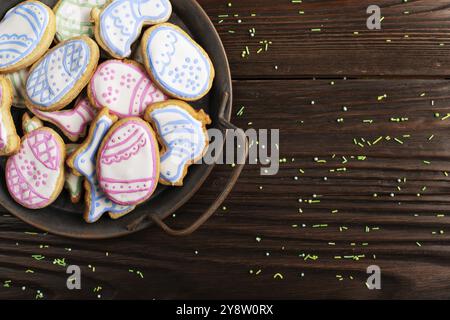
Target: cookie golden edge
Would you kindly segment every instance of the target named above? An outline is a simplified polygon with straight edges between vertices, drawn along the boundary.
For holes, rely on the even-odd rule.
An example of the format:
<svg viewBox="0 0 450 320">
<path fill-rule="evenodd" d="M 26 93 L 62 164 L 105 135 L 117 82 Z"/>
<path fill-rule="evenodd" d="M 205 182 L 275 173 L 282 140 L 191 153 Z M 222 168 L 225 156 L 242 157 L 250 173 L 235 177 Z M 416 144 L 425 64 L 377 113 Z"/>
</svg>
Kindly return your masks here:
<svg viewBox="0 0 450 320">
<path fill-rule="evenodd" d="M 8 67 L 0 68 L 0 73 L 13 73 L 17 71 L 21 70 L 33 65 L 37 61 L 45 54 L 52 44 L 56 34 L 56 17 L 52 9 L 41 1 L 27 0 L 16 5 L 27 3 L 37 3 L 45 8 L 49 14 L 49 22 L 47 27 L 41 40 L 38 45 L 28 56 L 14 64 Z"/>
<path fill-rule="evenodd" d="M 20 148 L 21 139 L 17 133 L 16 127 L 13 119 L 11 114 L 11 110 L 13 98 L 13 93 L 12 84 L 10 80 L 4 76 L 0 76 L 0 84 L 2 91 L 2 95 L 0 105 L 0 112 L 3 124 L 5 125 L 5 129 L 7 136 L 6 146 L 0 150 L 0 156 L 9 156 L 14 154 L 18 152 Z"/>
<path fill-rule="evenodd" d="M 72 41 L 81 40 L 85 42 L 89 46 L 91 55 L 90 60 L 83 75 L 76 83 L 70 91 L 59 101 L 48 107 L 43 107 L 35 104 L 29 99 L 27 91 L 25 95 L 25 106 L 32 112 L 33 108 L 43 111 L 49 112 L 58 111 L 64 108 L 74 101 L 88 84 L 96 70 L 100 59 L 100 50 L 96 42 L 92 39 L 86 36 L 78 36 L 61 42 L 50 50 L 36 62 L 33 65 L 29 72 L 29 76 L 45 58 L 61 47 Z"/>
<path fill-rule="evenodd" d="M 100 178 L 101 172 L 100 167 L 101 153 L 106 144 L 109 140 L 111 136 L 117 128 L 130 121 L 136 121 L 146 126 L 149 130 L 151 134 L 153 140 L 157 149 L 156 170 L 155 180 L 158 181 L 160 180 L 160 155 L 159 140 L 155 131 L 151 125 L 146 121 L 139 117 L 129 117 L 120 120 L 113 124 L 103 139 L 97 152 L 96 159 L 96 170 L 98 178 Z M 141 204 L 147 202 L 157 189 L 158 183 L 156 183 L 154 188 L 148 197 L 137 203 L 133 204 L 121 204 L 123 205 L 136 206 Z M 102 191 L 108 196 L 106 192 L 103 189 Z M 100 189 L 102 189 L 100 183 L 99 185 Z M 117 218 L 117 215 L 113 216 Z"/>
<path fill-rule="evenodd" d="M 37 210 L 45 208 L 53 204 L 59 196 L 63 190 L 65 181 L 65 164 L 62 160 L 59 166 L 59 174 L 56 185 L 55 189 L 49 198 L 48 203 L 44 206 L 33 208 L 20 203 L 16 201 L 16 199 L 14 195 L 10 193 L 12 198 L 20 205 L 31 210 Z M 48 127 L 40 127 L 36 129 L 24 134 L 24 135 L 21 139 L 21 144 L 27 139 L 30 134 L 34 133 L 35 130 L 46 131 L 52 135 L 55 139 L 58 145 L 58 147 L 61 153 L 61 158 L 64 159 L 66 158 L 66 146 L 61 136 L 54 130 Z M 22 122 L 26 122 L 26 119 L 32 120 L 28 113 L 24 113 L 23 117 Z"/>
<path fill-rule="evenodd" d="M 95 130 L 95 126 L 91 125 L 88 135 L 85 139 L 79 146 L 66 160 L 66 164 L 71 170 L 74 175 L 79 176 L 84 176 L 79 172 L 77 171 L 74 162 L 77 157 L 86 149 L 91 142 L 94 136 Z M 85 207 L 83 215 L 84 220 L 88 223 L 92 224 L 98 221 L 101 217 L 94 221 L 89 221 L 89 214 L 91 206 L 91 196 L 90 198 L 91 191 L 91 187 L 89 182 L 85 177 L 83 180 L 83 184 L 85 192 L 84 197 Z M 105 116 L 109 118 L 113 123 L 117 123 L 118 117 L 113 114 L 111 114 L 108 108 L 103 108 L 92 121 L 92 125 L 93 124 L 97 123 L 99 119 Z"/>
<path fill-rule="evenodd" d="M 112 4 L 115 0 L 108 0 L 102 8 L 94 8 L 91 12 L 91 19 L 94 23 L 94 36 L 99 46 L 113 58 L 115 59 L 122 60 L 130 57 L 124 57 L 120 56 L 113 52 L 103 40 L 101 34 L 101 28 L 100 17 L 102 13 L 106 10 L 108 6 Z M 154 20 L 150 22 L 145 22 L 142 26 L 139 31 L 139 36 L 136 40 L 131 46 L 135 45 L 139 40 L 142 35 L 142 30 L 147 26 L 156 25 L 161 24 L 169 20 L 172 13 L 173 9 L 171 4 L 171 12 L 168 19 Z"/>
<path fill-rule="evenodd" d="M 190 102 L 197 101 L 203 98 L 209 93 L 212 88 L 214 82 L 215 76 L 215 69 L 211 59 L 207 52 L 187 33 L 181 28 L 171 23 L 163 23 L 151 27 L 145 31 L 142 37 L 141 44 L 141 54 L 143 58 L 145 67 L 149 76 L 154 84 L 164 93 L 168 96 L 180 100 Z M 181 33 L 192 43 L 208 58 L 208 62 L 210 66 L 210 79 L 207 90 L 203 94 L 193 98 L 187 98 L 176 94 L 166 89 L 156 78 L 153 73 L 151 69 L 148 55 L 146 50 L 151 33 L 158 28 L 163 27 L 161 26 L 165 26 L 173 28 L 177 30 Z"/>
<path fill-rule="evenodd" d="M 93 108 L 100 110 L 104 108 L 108 108 L 110 106 L 104 105 L 99 105 L 99 103 L 95 100 L 94 96 L 95 96 L 93 91 L 92 84 L 95 72 L 94 72 L 87 86 L 87 97 L 89 101 L 89 102 Z M 129 59 L 117 59 L 113 58 L 115 59 L 108 59 L 104 61 L 100 64 L 100 66 L 104 63 L 112 61 L 119 61 L 122 63 L 132 65 L 140 69 L 144 74 L 148 74 L 143 64 L 140 63 L 136 61 Z"/>
<path fill-rule="evenodd" d="M 180 187 L 183 186 L 184 179 L 188 172 L 189 167 L 198 161 L 203 158 L 206 153 L 209 146 L 209 137 L 206 126 L 212 123 L 211 119 L 208 114 L 207 115 L 203 109 L 196 111 L 191 105 L 184 101 L 180 100 L 171 99 L 163 102 L 159 102 L 154 104 L 149 105 L 146 109 L 143 116 L 146 121 L 150 123 L 156 133 L 157 138 L 160 145 L 161 145 L 160 156 L 161 157 L 169 150 L 165 143 L 160 132 L 158 130 L 158 126 L 151 116 L 151 112 L 158 109 L 162 109 L 170 105 L 174 105 L 178 106 L 186 111 L 195 119 L 201 122 L 202 126 L 205 136 L 205 148 L 200 156 L 188 162 L 184 167 L 183 174 L 180 180 L 174 183 L 172 183 L 164 179 L 160 176 L 159 183 L 163 184 L 163 185 Z"/>
</svg>

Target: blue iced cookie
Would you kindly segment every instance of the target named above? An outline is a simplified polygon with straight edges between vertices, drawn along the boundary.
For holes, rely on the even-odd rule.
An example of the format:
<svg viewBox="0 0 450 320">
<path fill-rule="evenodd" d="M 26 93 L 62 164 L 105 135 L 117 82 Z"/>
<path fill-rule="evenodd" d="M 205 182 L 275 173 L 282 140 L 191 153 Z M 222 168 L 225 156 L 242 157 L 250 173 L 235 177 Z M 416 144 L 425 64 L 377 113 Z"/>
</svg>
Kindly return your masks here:
<svg viewBox="0 0 450 320">
<path fill-rule="evenodd" d="M 117 59 L 123 59 L 131 56 L 131 46 L 140 37 L 143 25 L 152 25 L 168 21 L 172 12 L 172 6 L 169 0 L 118 0 L 110 1 L 101 9 L 96 8 L 92 10 L 92 17 L 95 22 L 95 37 L 100 46 L 112 56 Z"/>
<path fill-rule="evenodd" d="M 48 49 L 52 43 L 56 30 L 56 21 L 54 13 L 49 7 L 38 1 L 27 1 L 19 4 L 8 11 L 0 23 L 0 72 L 14 72 L 25 68 L 31 65 L 39 59 Z"/>
<path fill-rule="evenodd" d="M 70 104 L 81 92 L 90 80 L 98 64 L 99 58 L 99 49 L 97 44 L 91 39 L 86 36 L 71 39 L 61 43 L 46 53 L 46 55 L 31 68 L 26 84 L 26 93 L 25 100 L 27 106 L 31 111 L 35 108 L 44 111 L 56 111 L 61 109 Z"/>
<path fill-rule="evenodd" d="M 97 176 L 96 160 L 98 150 L 103 140 L 112 126 L 118 119 L 116 116 L 110 114 L 107 108 L 104 108 L 93 121 L 87 138 L 67 160 L 67 164 L 72 170 L 75 175 L 84 177 L 85 181 L 84 185 L 86 190 L 85 200 L 86 206 L 84 216 L 85 221 L 89 223 L 93 223 L 99 220 L 105 213 L 109 213 L 111 218 L 116 219 L 121 217 L 134 210 L 136 206 L 126 206 L 117 204 L 110 200 L 102 190 L 101 190 Z"/>
<path fill-rule="evenodd" d="M 194 101 L 199 99 L 206 95 L 211 89 L 215 74 L 213 65 L 208 55 L 188 34 L 178 27 L 170 23 L 166 23 L 152 27 L 144 33 L 141 46 L 143 53 L 145 65 L 152 79 L 167 95 L 183 100 L 190 101 Z"/>
<path fill-rule="evenodd" d="M 197 111 L 185 102 L 178 100 L 170 100 L 154 104 L 148 107 L 145 112 L 144 118 L 153 125 L 157 132 L 159 141 L 162 146 L 160 162 L 160 183 L 173 186 L 182 186 L 184 177 L 186 176 L 189 166 L 201 159 L 209 146 L 209 139 L 206 126 L 212 123 L 209 116 L 202 110 Z"/>
</svg>

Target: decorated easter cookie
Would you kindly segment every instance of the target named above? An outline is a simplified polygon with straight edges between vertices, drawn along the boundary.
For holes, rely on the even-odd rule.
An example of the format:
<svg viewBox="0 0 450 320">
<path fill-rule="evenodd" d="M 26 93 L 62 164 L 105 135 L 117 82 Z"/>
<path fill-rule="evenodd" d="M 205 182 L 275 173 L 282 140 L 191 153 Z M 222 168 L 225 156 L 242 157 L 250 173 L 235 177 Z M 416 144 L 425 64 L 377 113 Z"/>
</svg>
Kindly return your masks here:
<svg viewBox="0 0 450 320">
<path fill-rule="evenodd" d="M 19 4 L 7 12 L 0 24 L 0 72 L 13 72 L 30 66 L 44 54 L 50 46 L 55 35 L 56 24 L 54 15 L 52 10 L 44 4 L 39 1 L 27 1 Z"/>
<path fill-rule="evenodd" d="M 106 0 L 60 0 L 54 8 L 56 19 L 56 38 L 60 41 L 64 41 L 74 37 L 85 35 L 92 38 L 94 35 L 94 24 L 91 18 L 91 10 L 94 8 L 101 8 L 106 2 Z"/>
<path fill-rule="evenodd" d="M 49 122 L 57 126 L 71 141 L 75 142 L 79 140 L 80 138 L 85 136 L 87 127 L 91 122 L 95 116 L 96 110 L 92 108 L 87 98 L 80 98 L 75 104 L 74 109 L 51 112 L 45 112 L 35 108 L 32 110 L 35 115 L 41 119 Z"/>
<path fill-rule="evenodd" d="M 100 46 L 114 58 L 119 59 L 129 57 L 131 53 L 131 45 L 139 38 L 142 29 L 144 25 L 151 25 L 164 22 L 168 20 L 172 12 L 172 7 L 169 0 L 117 0 L 111 1 L 102 9 L 94 9 L 92 12 L 92 17 L 95 21 L 95 37 Z"/>
<path fill-rule="evenodd" d="M 56 111 L 62 109 L 74 100 L 88 83 L 97 66 L 99 58 L 99 49 L 96 43 L 91 39 L 85 36 L 81 36 L 61 43 L 50 51 L 32 67 L 26 85 L 26 105 L 31 111 L 35 108 L 44 111 Z"/>
<path fill-rule="evenodd" d="M 25 95 L 26 79 L 28 75 L 28 70 L 27 68 L 11 73 L 5 74 L 6 77 L 11 81 L 13 92 L 13 106 L 17 108 L 26 108 L 25 103 Z"/>
<path fill-rule="evenodd" d="M 207 54 L 188 34 L 178 27 L 169 23 L 159 25 L 155 26 L 146 31 L 142 39 L 142 47 L 145 65 L 154 82 L 165 92 L 170 96 L 189 101 L 198 100 L 207 94 L 211 89 L 215 74 L 213 65 Z"/>
<path fill-rule="evenodd" d="M 54 130 L 45 127 L 41 127 L 25 134 L 21 141 L 20 149 L 18 153 L 8 158 L 6 165 L 6 180 L 8 191 L 17 203 L 29 209 L 39 209 L 47 206 L 54 202 L 62 190 L 64 183 L 64 170 L 65 148 L 63 140 Z"/>
<path fill-rule="evenodd" d="M 12 92 L 12 87 L 9 80 L 3 77 L 0 77 L 0 156 L 10 155 L 15 153 L 19 150 L 20 144 L 20 138 L 17 134 L 15 126 L 11 114 Z"/>
<path fill-rule="evenodd" d="M 101 188 L 110 199 L 117 203 L 124 205 L 136 205 L 148 200 L 155 190 L 157 186 L 159 177 L 159 163 L 160 157 L 158 144 L 153 131 L 148 123 L 139 118 L 127 118 L 116 123 L 110 130 L 100 146 L 97 158 L 97 170 Z"/>
<path fill-rule="evenodd" d="M 167 185 L 182 186 L 184 178 L 190 165 L 201 159 L 206 151 L 209 144 L 209 140 L 207 132 L 206 125 L 211 124 L 211 120 L 207 114 L 202 110 L 198 111 L 194 110 L 190 105 L 182 101 L 174 100 L 169 100 L 165 102 L 158 103 L 148 107 L 145 113 L 145 119 L 153 124 L 157 131 L 160 142 L 162 146 L 160 169 L 160 182 Z"/>
<path fill-rule="evenodd" d="M 92 79 L 88 87 L 88 95 L 92 104 L 98 108 L 108 107 L 111 112 L 122 118 L 142 115 L 148 105 L 167 100 L 167 98 L 153 83 L 142 66 L 134 61 L 126 60 L 108 60 L 99 66 Z"/>
<path fill-rule="evenodd" d="M 90 128 L 89 134 L 85 141 L 80 146 L 67 160 L 67 165 L 72 169 L 74 174 L 86 177 L 84 182 L 86 193 L 85 197 L 86 207 L 84 217 L 87 223 L 93 223 L 99 220 L 104 213 L 108 212 L 112 218 L 118 218 L 134 210 L 135 206 L 125 206 L 117 204 L 112 201 L 101 191 L 97 177 L 96 162 L 96 156 L 103 139 L 113 124 L 117 121 L 117 117 L 109 114 L 108 108 L 103 108 L 93 121 Z"/>
<path fill-rule="evenodd" d="M 84 177 L 75 175 L 74 173 L 69 170 L 68 169 L 65 173 L 65 189 L 69 192 L 72 204 L 73 203 L 77 203 L 81 200 L 81 196 L 83 188 L 83 178 Z M 67 152 L 68 156 L 69 156 L 75 152 L 79 147 L 79 145 L 75 144 L 68 144 L 66 147 Z"/>
</svg>

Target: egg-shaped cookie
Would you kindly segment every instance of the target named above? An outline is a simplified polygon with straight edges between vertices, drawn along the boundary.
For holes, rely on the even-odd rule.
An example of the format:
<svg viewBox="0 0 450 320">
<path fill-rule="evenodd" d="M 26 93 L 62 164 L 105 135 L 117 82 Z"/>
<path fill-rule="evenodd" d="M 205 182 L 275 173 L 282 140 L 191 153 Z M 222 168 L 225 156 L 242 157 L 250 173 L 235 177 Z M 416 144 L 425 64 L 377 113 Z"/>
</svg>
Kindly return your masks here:
<svg viewBox="0 0 450 320">
<path fill-rule="evenodd" d="M 65 145 L 61 137 L 53 130 L 49 128 L 43 127 L 34 130 L 24 136 L 21 141 L 21 146 L 18 153 L 8 158 L 6 165 L 6 180 L 8 191 L 16 202 L 25 207 L 31 209 L 38 209 L 43 208 L 53 203 L 62 191 L 64 183 L 64 173 Z"/>
<path fill-rule="evenodd" d="M 188 101 L 194 101 L 200 99 L 210 91 L 215 75 L 214 67 L 207 53 L 184 31 L 175 25 L 168 23 L 153 26 L 144 33 L 141 46 L 143 53 L 144 61 L 148 72 L 156 84 L 169 96 Z"/>
<path fill-rule="evenodd" d="M 88 83 L 98 64 L 99 56 L 99 47 L 93 40 L 85 36 L 81 36 L 61 43 L 52 49 L 31 68 L 26 84 L 26 105 L 31 111 L 35 108 L 44 111 L 56 111 L 65 107 L 73 101 L 81 92 Z"/>
<path fill-rule="evenodd" d="M 158 143 L 154 132 L 148 123 L 139 118 L 128 118 L 119 121 L 111 128 L 101 145 L 97 156 L 97 172 L 100 186 L 110 200 L 122 205 L 137 205 L 147 200 L 154 192 L 157 186 L 159 178 L 159 163 L 160 159 Z"/>
<path fill-rule="evenodd" d="M 26 1 L 19 4 L 8 11 L 0 23 L 0 72 L 12 72 L 20 70 L 31 65 L 41 57 L 49 48 L 54 38 L 56 27 L 55 17 L 53 11 L 47 6 L 39 1 Z"/>
<path fill-rule="evenodd" d="M 136 116 L 142 116 L 148 105 L 167 100 L 167 96 L 153 84 L 144 67 L 138 63 L 130 60 L 108 60 L 100 65 L 94 74 L 88 87 L 88 94 L 91 104 L 100 109 L 107 106 L 109 110 L 120 118 Z"/>
</svg>

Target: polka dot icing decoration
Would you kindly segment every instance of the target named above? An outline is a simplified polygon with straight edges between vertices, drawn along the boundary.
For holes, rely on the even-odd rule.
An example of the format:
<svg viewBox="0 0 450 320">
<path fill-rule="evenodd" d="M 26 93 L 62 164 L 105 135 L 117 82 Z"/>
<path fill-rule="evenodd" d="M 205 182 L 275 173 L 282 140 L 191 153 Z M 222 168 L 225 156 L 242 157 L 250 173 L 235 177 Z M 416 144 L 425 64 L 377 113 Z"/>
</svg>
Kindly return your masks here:
<svg viewBox="0 0 450 320">
<path fill-rule="evenodd" d="M 26 85 L 26 105 L 30 109 L 36 108 L 43 111 L 56 111 L 62 109 L 74 100 L 88 83 L 97 66 L 99 58 L 99 49 L 96 43 L 91 39 L 85 36 L 81 36 L 61 43 L 48 52 L 41 60 L 32 67 Z"/>
<path fill-rule="evenodd" d="M 29 209 L 38 209 L 43 208 L 51 204 L 58 197 L 62 190 L 64 183 L 64 170 L 65 148 L 63 140 L 56 132 L 49 128 L 44 127 L 35 129 L 24 136 L 21 141 L 21 146 L 18 153 L 8 158 L 6 165 L 6 180 L 8 191 L 17 203 Z"/>
<path fill-rule="evenodd" d="M 164 22 L 170 18 L 172 11 L 172 6 L 169 0 L 117 0 L 110 3 L 100 10 L 95 8 L 91 13 L 95 21 L 95 37 L 100 46 L 112 56 L 117 59 L 128 58 L 131 54 L 131 45 L 139 38 L 142 29 L 144 25 L 151 25 Z"/>
<path fill-rule="evenodd" d="M 117 120 L 116 116 L 110 114 L 107 108 L 103 108 L 97 115 L 91 125 L 88 137 L 72 155 L 67 160 L 67 164 L 72 170 L 74 174 L 86 177 L 85 184 L 86 194 L 85 198 L 86 208 L 85 206 L 84 218 L 86 222 L 93 223 L 99 220 L 105 213 L 109 213 L 111 218 L 116 219 L 121 217 L 134 210 L 136 206 L 125 206 L 117 204 L 107 197 L 105 193 L 101 190 L 97 176 L 96 159 L 99 147 L 109 130 Z"/>
<path fill-rule="evenodd" d="M 110 199 L 119 204 L 126 205 L 137 205 L 149 199 L 156 189 L 159 177 L 159 149 L 157 140 L 153 131 L 148 123 L 139 118 L 127 118 L 116 123 L 110 130 L 107 136 L 100 147 L 97 159 L 98 176 L 101 188 Z"/>
<path fill-rule="evenodd" d="M 146 31 L 142 40 L 142 47 L 145 65 L 150 75 L 156 84 L 168 95 L 182 100 L 191 101 L 198 100 L 207 94 L 211 89 L 215 74 L 214 68 L 210 59 L 207 54 L 188 34 L 178 27 L 169 23 L 165 23 L 153 27 Z"/>
<path fill-rule="evenodd" d="M 0 23 L 0 71 L 5 72 L 14 72 L 32 65 L 50 46 L 54 38 L 56 26 L 54 14 L 51 9 L 44 4 L 38 1 L 27 1 L 19 4 L 8 11 Z"/>
<path fill-rule="evenodd" d="M 127 60 L 108 60 L 99 66 L 91 80 L 88 90 L 88 94 L 92 105 L 98 108 L 108 107 L 111 112 L 122 118 L 142 115 L 148 105 L 167 100 L 167 96 L 155 86 L 143 67 L 139 64 L 135 62 Z"/>
</svg>

